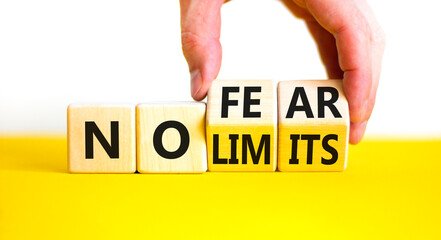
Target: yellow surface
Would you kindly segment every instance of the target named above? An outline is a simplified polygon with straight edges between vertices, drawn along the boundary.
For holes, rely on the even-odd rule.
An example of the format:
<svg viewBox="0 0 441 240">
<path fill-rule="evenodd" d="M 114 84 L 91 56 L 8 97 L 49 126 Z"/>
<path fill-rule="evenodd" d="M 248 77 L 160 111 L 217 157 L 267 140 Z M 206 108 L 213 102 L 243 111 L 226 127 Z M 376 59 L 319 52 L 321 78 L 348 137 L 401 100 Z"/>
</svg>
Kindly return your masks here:
<svg viewBox="0 0 441 240">
<path fill-rule="evenodd" d="M 344 94 L 342 80 L 296 80 L 294 81 L 280 81 L 278 87 L 278 122 L 278 169 L 281 171 L 342 171 L 345 169 L 349 134 L 349 117 L 348 104 Z M 329 107 L 325 107 L 324 118 L 318 118 L 318 87 L 334 87 L 338 92 L 338 99 L 333 104 L 340 114 L 341 118 L 334 117 Z M 310 106 L 313 118 L 307 118 L 305 111 L 295 111 L 292 117 L 287 118 L 288 109 L 292 101 L 294 92 L 297 87 L 303 87 Z M 312 164 L 307 164 L 308 140 L 302 140 L 302 136 L 297 142 L 297 151 L 293 156 L 297 156 L 298 164 L 289 164 L 293 152 L 291 134 L 302 135 L 311 134 L 320 135 L 320 140 L 313 140 Z M 331 160 L 332 156 L 323 146 L 323 139 L 329 134 L 336 134 L 339 140 L 331 140 L 327 141 L 328 145 L 335 149 L 338 153 L 338 157 L 335 163 L 330 165 L 322 164 L 322 158 Z M 331 93 L 326 93 L 324 99 L 327 101 L 331 99 Z M 297 99 L 296 106 L 303 106 L 306 104 Z"/>
<path fill-rule="evenodd" d="M 179 103 L 140 104 L 136 107 L 137 115 L 137 171 L 142 173 L 153 172 L 178 172 L 182 173 L 199 172 L 206 172 L 207 168 L 205 132 L 205 115 L 206 107 L 205 103 L 198 103 L 192 102 L 185 103 Z M 178 121 L 186 127 L 190 138 L 188 149 L 181 157 L 173 159 L 168 159 L 161 156 L 156 152 L 153 142 L 154 133 L 160 124 L 171 120 Z M 179 131 L 173 128 L 164 131 L 162 138 L 162 143 L 166 151 L 174 152 L 181 146 L 181 137 Z"/>
<path fill-rule="evenodd" d="M 366 140 L 357 146 L 349 148 L 348 168 L 345 172 L 289 173 L 217 173 L 189 174 L 67 174 L 67 160 L 66 139 L 62 137 L 36 137 L 0 137 L 0 239 L 126 239 L 130 237 L 156 239 L 163 238 L 184 239 L 248 239 L 257 238 L 272 239 L 276 238 L 291 239 L 440 239 L 441 205 L 441 139 L 426 141 Z"/>
<path fill-rule="evenodd" d="M 110 105 L 70 104 L 67 111 L 68 115 L 68 141 L 69 171 L 77 173 L 134 173 L 136 170 L 136 137 L 135 114 L 135 105 Z M 86 159 L 85 148 L 85 121 L 94 121 L 109 144 L 111 141 L 111 121 L 118 121 L 119 143 L 119 158 L 111 159 L 96 137 L 97 136 L 93 136 L 93 150 L 94 154 L 93 159 Z"/>
</svg>

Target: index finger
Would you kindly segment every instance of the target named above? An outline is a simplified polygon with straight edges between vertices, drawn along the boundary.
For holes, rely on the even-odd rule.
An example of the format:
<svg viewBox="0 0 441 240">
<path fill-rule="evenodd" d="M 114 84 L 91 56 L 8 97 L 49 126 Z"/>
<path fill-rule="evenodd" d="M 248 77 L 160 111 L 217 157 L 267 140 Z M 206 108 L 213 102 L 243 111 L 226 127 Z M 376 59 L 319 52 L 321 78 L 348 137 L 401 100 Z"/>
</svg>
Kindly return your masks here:
<svg viewBox="0 0 441 240">
<path fill-rule="evenodd" d="M 365 129 L 367 120 L 369 119 L 375 103 L 375 99 L 381 68 L 381 61 L 384 48 L 384 34 L 366 1 L 349 1 L 329 0 L 325 1 L 321 0 L 295 0 L 307 8 L 321 26 L 334 35 L 336 42 L 340 67 L 344 73 L 343 79 L 344 89 L 349 105 L 351 124 L 351 142 L 356 143 L 360 141 Z"/>
</svg>

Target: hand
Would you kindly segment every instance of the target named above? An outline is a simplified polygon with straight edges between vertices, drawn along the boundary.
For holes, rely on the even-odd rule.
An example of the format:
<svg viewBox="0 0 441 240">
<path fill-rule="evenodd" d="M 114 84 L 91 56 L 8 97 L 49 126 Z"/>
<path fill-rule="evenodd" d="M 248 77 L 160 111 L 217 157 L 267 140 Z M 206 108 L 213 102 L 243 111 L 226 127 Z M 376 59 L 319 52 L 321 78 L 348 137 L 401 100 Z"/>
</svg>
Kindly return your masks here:
<svg viewBox="0 0 441 240">
<path fill-rule="evenodd" d="M 372 11 L 365 0 L 281 0 L 295 16 L 304 20 L 318 47 L 319 52 L 329 78 L 334 79 L 343 79 L 344 90 L 348 100 L 351 124 L 350 129 L 350 143 L 357 144 L 363 137 L 367 123 L 373 110 L 381 69 L 381 65 L 385 42 L 384 33 L 375 18 Z M 225 0 L 181 0 L 181 35 L 184 55 L 188 63 L 191 76 L 191 90 L 194 100 L 201 100 L 205 97 L 212 82 L 217 76 L 220 69 L 222 53 L 219 40 L 220 34 L 220 9 Z"/>
</svg>

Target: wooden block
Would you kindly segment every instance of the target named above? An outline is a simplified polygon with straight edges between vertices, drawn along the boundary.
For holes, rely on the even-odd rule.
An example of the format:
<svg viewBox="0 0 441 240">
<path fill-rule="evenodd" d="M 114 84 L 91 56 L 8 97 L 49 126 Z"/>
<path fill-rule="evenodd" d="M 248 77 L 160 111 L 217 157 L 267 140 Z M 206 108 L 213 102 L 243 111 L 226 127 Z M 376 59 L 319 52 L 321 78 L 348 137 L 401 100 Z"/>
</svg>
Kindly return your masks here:
<svg viewBox="0 0 441 240">
<path fill-rule="evenodd" d="M 137 117 L 137 151 L 138 155 L 137 170 L 142 173 L 195 173 L 206 172 L 207 168 L 205 133 L 205 115 L 206 107 L 205 103 L 187 102 L 175 103 L 140 104 L 136 107 Z"/>
<path fill-rule="evenodd" d="M 135 107 L 130 105 L 103 105 L 71 104 L 68 108 L 68 147 L 69 171 L 73 173 L 134 173 L 136 170 L 136 148 Z"/>
<path fill-rule="evenodd" d="M 275 96 L 275 90 L 273 82 L 269 80 L 242 80 L 238 81 L 230 80 L 214 80 L 208 94 L 207 105 L 207 149 L 208 167 L 209 171 L 275 171 L 276 165 L 276 154 L 277 128 Z"/>
<path fill-rule="evenodd" d="M 281 171 L 343 171 L 346 167 L 347 152 L 349 132 L 349 121 L 348 104 L 344 94 L 341 80 L 310 80 L 308 81 L 287 81 L 279 82 L 278 87 L 278 117 L 279 121 L 278 160 L 278 169 Z"/>
</svg>

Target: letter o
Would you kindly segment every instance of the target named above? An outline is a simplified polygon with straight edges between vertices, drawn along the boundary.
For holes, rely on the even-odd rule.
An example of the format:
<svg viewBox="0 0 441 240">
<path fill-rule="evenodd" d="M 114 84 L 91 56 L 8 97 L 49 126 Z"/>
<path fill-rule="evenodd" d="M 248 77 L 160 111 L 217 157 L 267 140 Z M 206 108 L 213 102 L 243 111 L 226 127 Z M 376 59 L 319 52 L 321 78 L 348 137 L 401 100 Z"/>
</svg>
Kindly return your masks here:
<svg viewBox="0 0 441 240">
<path fill-rule="evenodd" d="M 153 136 L 153 144 L 156 151 L 161 157 L 168 159 L 175 159 L 180 157 L 185 154 L 189 146 L 190 142 L 189 132 L 185 126 L 181 123 L 177 121 L 169 120 L 171 121 L 166 121 L 160 124 L 156 129 Z M 165 149 L 162 142 L 162 138 L 163 134 L 168 128 L 174 128 L 179 132 L 181 140 L 179 148 L 175 151 L 171 152 Z"/>
</svg>

